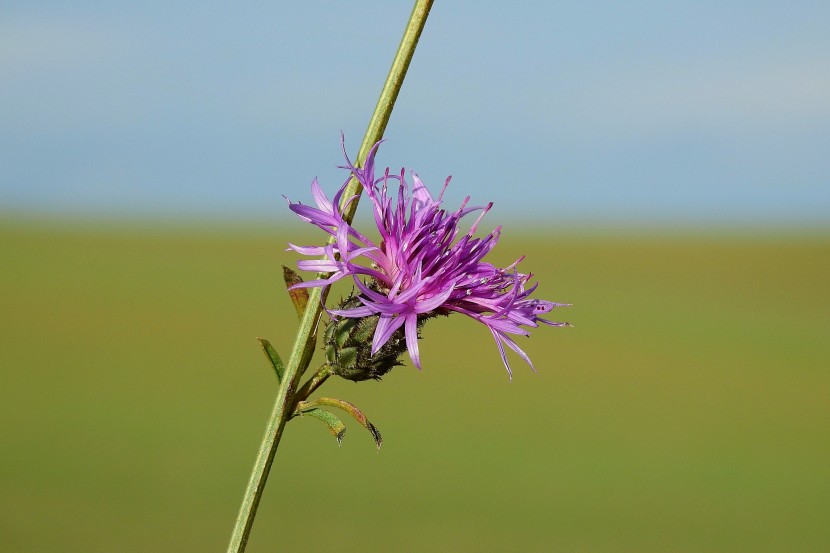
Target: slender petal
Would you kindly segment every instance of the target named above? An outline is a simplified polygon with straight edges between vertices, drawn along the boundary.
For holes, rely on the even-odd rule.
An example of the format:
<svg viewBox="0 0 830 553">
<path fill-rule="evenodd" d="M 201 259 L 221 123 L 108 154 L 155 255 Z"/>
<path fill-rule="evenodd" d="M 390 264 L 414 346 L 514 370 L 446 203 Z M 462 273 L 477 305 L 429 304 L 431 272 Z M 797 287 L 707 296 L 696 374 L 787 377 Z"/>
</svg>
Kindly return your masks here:
<svg viewBox="0 0 830 553">
<path fill-rule="evenodd" d="M 405 320 L 405 317 L 399 315 L 395 316 L 387 315 L 381 315 L 374 335 L 372 347 L 372 354 L 374 355 L 391 337 L 397 329 L 401 327 Z"/>
<path fill-rule="evenodd" d="M 332 203 L 328 199 L 322 190 L 316 178 L 313 180 L 311 185 L 312 195 L 315 201 L 319 208 L 327 213 L 333 213 L 334 209 Z"/>
<path fill-rule="evenodd" d="M 415 313 L 410 315 L 406 316 L 405 329 L 406 344 L 410 357 L 417 369 L 421 370 L 418 342 L 417 315 Z"/>
<path fill-rule="evenodd" d="M 329 310 L 328 312 L 333 315 L 350 318 L 359 318 L 368 317 L 374 315 L 375 311 L 371 308 L 364 305 L 364 306 L 351 309 L 343 310 Z"/>
</svg>

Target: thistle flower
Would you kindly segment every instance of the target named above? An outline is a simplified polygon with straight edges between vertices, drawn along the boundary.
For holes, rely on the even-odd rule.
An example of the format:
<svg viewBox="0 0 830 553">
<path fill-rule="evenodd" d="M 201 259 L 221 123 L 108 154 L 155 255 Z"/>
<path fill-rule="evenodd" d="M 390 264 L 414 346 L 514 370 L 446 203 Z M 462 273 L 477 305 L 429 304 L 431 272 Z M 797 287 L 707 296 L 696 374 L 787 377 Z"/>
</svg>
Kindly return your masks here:
<svg viewBox="0 0 830 553">
<path fill-rule="evenodd" d="M 390 174 L 388 167 L 380 178 L 375 178 L 374 158 L 379 142 L 372 149 L 363 168 L 354 166 L 344 151 L 349 177 L 330 202 L 315 179 L 310 186 L 317 208 L 289 201 L 289 208 L 304 220 L 315 225 L 335 238 L 334 243 L 326 246 L 299 246 L 289 243 L 290 249 L 307 256 L 325 256 L 321 259 L 298 261 L 301 270 L 330 273 L 330 277 L 302 283 L 300 287 L 326 286 L 350 276 L 358 291 L 356 298 L 350 297 L 340 307 L 329 311 L 332 316 L 354 319 L 375 318 L 370 354 L 374 357 L 389 340 L 404 344 L 414 365 L 421 369 L 418 342 L 418 329 L 425 319 L 440 314 L 461 313 L 483 324 L 491 332 L 508 373 L 513 378 L 504 345 L 513 350 L 533 369 L 532 361 L 509 335 L 526 335 L 540 323 L 552 326 L 570 326 L 566 323 L 546 320 L 540 316 L 566 304 L 531 298 L 539 283 L 527 286 L 533 274 L 519 273 L 517 267 L 523 257 L 503 269 L 483 260 L 497 243 L 501 232 L 500 226 L 482 238 L 475 238 L 477 227 L 492 205 L 468 207 L 469 195 L 457 210 L 449 212 L 441 207 L 443 195 L 450 181 L 448 176 L 438 197 L 434 197 L 414 172 L 411 190 L 403 169 L 397 174 Z M 339 202 L 352 175 L 358 179 L 371 203 L 380 239 L 375 243 L 343 219 L 343 210 L 355 198 L 348 198 L 342 209 Z M 460 220 L 471 213 L 479 213 L 466 233 L 459 228 Z M 390 196 L 390 188 L 397 188 L 397 198 Z"/>
</svg>

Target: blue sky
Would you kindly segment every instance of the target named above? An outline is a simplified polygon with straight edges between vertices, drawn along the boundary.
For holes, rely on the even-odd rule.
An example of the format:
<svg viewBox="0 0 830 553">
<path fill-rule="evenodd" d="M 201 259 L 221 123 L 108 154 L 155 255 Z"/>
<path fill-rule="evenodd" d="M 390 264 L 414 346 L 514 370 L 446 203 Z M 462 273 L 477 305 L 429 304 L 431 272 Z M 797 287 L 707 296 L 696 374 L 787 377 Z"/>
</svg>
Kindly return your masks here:
<svg viewBox="0 0 830 553">
<path fill-rule="evenodd" d="M 520 216 L 551 223 L 676 222 L 775 224 L 827 224 L 830 210 L 830 2 L 513 2 L 436 1 L 389 127 L 378 163 L 416 170 L 427 183 L 437 188 L 450 173 L 449 207 L 469 193 L 475 203 L 496 202 L 491 220 Z M 341 184 L 339 134 L 345 132 L 349 152 L 356 152 L 412 4 L 389 1 L 204 3 L 190 2 L 5 2 L 0 19 L 0 212 L 288 219 L 282 195 L 307 202 L 313 176 L 331 191 Z"/>
</svg>

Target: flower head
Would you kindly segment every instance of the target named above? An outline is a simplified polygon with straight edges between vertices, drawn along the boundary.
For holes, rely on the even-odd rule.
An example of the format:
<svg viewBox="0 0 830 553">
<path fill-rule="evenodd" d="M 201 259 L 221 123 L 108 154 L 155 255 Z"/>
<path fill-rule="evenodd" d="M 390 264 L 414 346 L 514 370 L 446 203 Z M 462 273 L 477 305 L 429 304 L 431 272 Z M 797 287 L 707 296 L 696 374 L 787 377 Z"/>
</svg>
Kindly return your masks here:
<svg viewBox="0 0 830 553">
<path fill-rule="evenodd" d="M 307 247 L 290 244 L 290 248 L 301 254 L 324 258 L 298 261 L 299 269 L 331 274 L 326 278 L 306 282 L 297 286 L 325 286 L 349 276 L 359 292 L 355 301 L 328 312 L 337 317 L 356 318 L 377 317 L 370 352 L 375 354 L 402 329 L 409 355 L 416 367 L 421 368 L 418 343 L 418 330 L 424 319 L 437 314 L 460 313 L 480 322 L 491 332 L 508 373 L 512 376 L 504 345 L 513 350 L 533 368 L 532 362 L 509 335 L 527 335 L 540 324 L 568 327 L 568 323 L 548 321 L 540 316 L 557 307 L 568 305 L 530 297 L 539 284 L 528 285 L 532 275 L 518 272 L 517 266 L 523 257 L 507 267 L 499 268 L 483 260 L 498 242 L 501 226 L 483 237 L 475 237 L 477 227 L 492 205 L 468 207 L 469 196 L 455 212 L 442 209 L 442 197 L 450 181 L 448 176 L 439 195 L 434 197 L 414 172 L 411 189 L 403 169 L 397 174 L 390 174 L 388 167 L 380 177 L 375 178 L 374 157 L 379 143 L 372 148 L 363 167 L 357 167 L 346 157 L 346 168 L 360 182 L 371 203 L 380 239 L 375 243 L 343 219 L 343 208 L 356 198 L 348 198 L 342 208 L 340 202 L 349 178 L 330 202 L 315 179 L 312 183 L 312 192 L 317 208 L 289 201 L 289 208 L 303 219 L 319 227 L 334 238 L 332 245 Z M 459 226 L 461 219 L 475 212 L 477 216 L 465 234 Z"/>
</svg>

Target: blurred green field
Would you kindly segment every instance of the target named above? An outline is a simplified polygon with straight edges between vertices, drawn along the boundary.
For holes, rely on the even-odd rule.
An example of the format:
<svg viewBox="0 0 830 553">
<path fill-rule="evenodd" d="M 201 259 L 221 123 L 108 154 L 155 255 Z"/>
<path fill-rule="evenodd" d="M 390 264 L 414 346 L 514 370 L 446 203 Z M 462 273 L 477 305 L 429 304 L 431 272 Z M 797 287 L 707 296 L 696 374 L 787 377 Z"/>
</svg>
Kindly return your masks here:
<svg viewBox="0 0 830 553">
<path fill-rule="evenodd" d="M 830 551 L 830 236 L 826 233 L 706 233 L 517 231 L 509 229 L 495 252 L 498 263 L 526 254 L 525 268 L 539 276 L 541 297 L 576 304 L 556 318 L 572 321 L 573 329 L 543 328 L 522 343 L 538 366 L 535 375 L 513 356 L 515 378 L 509 383 L 488 331 L 462 316 L 429 322 L 421 344 L 424 372 L 401 366 L 380 383 L 328 382 L 321 392 L 357 403 L 384 432 L 384 447 L 377 453 L 368 434 L 352 423 L 341 448 L 316 420 L 290 422 L 254 530 L 248 551 L 343 551 L 798 552 Z M 3 552 L 224 551 L 275 392 L 275 381 L 254 337 L 265 336 L 286 356 L 297 321 L 282 288 L 280 265 L 296 261 L 283 247 L 288 238 L 303 243 L 302 228 L 81 225 L 17 221 L 0 222 L 0 548 Z"/>
</svg>

